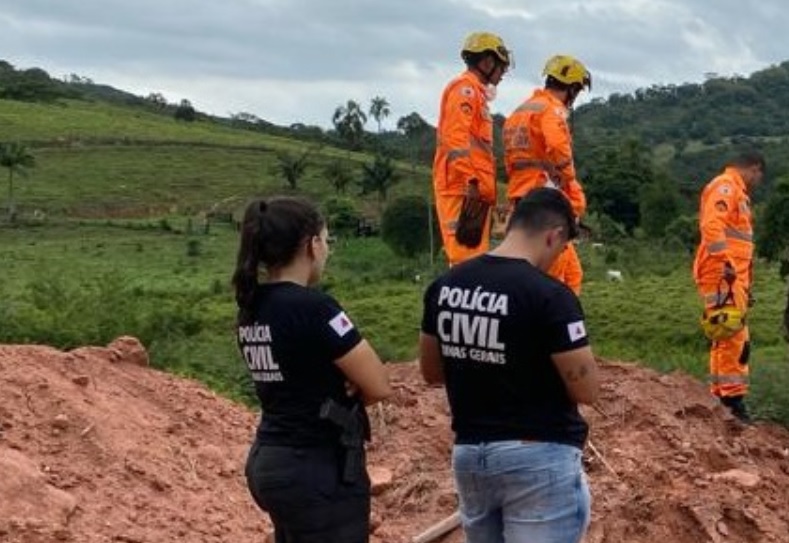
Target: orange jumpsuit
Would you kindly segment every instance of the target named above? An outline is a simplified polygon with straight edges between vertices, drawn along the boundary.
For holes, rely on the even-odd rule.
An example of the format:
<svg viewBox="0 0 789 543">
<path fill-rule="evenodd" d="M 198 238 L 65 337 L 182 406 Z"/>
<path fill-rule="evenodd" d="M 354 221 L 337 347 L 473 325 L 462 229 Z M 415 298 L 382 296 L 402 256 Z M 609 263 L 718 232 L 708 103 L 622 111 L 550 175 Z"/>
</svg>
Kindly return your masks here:
<svg viewBox="0 0 789 543">
<path fill-rule="evenodd" d="M 581 286 L 583 275 L 581 264 L 573 243 L 568 243 L 565 249 L 556 259 L 548 271 L 548 274 L 567 285 L 578 297 L 581 292 Z"/>
<path fill-rule="evenodd" d="M 488 251 L 490 239 L 490 215 L 486 221 L 481 244 L 475 248 L 468 248 L 457 243 L 454 235 L 464 196 L 471 178 L 477 180 L 481 197 L 494 208 L 496 200 L 495 173 L 495 161 L 493 153 L 493 127 L 488 108 L 484 85 L 472 72 L 466 71 L 451 81 L 444 90 L 442 97 L 437 132 L 437 144 L 433 168 L 433 181 L 437 212 L 444 247 L 450 266 Z"/>
<path fill-rule="evenodd" d="M 725 294 L 727 287 L 721 282 L 725 263 L 729 263 L 737 273 L 732 287 L 735 305 L 743 312 L 747 311 L 749 293 L 752 284 L 753 238 L 750 202 L 746 189 L 746 184 L 736 168 L 728 167 L 724 172 L 708 183 L 701 194 L 699 222 L 701 238 L 693 266 L 693 274 L 699 293 L 706 307 L 714 305 L 718 300 L 718 289 L 720 284 Z M 711 394 L 721 397 L 742 396 L 748 393 L 748 359 L 750 350 L 748 326 L 731 337 L 713 342 L 710 349 L 709 374 Z"/>
<path fill-rule="evenodd" d="M 505 165 L 508 177 L 507 197 L 512 206 L 520 198 L 536 187 L 552 186 L 561 190 L 569 200 L 577 218 L 581 219 L 586 209 L 586 198 L 582 187 L 576 178 L 573 161 L 572 140 L 567 122 L 568 110 L 564 104 L 545 89 L 538 89 L 507 118 L 504 128 Z M 580 294 L 583 271 L 574 244 L 568 244 L 567 249 L 561 253 L 549 271 L 550 275 L 567 284 L 576 294 Z"/>
</svg>

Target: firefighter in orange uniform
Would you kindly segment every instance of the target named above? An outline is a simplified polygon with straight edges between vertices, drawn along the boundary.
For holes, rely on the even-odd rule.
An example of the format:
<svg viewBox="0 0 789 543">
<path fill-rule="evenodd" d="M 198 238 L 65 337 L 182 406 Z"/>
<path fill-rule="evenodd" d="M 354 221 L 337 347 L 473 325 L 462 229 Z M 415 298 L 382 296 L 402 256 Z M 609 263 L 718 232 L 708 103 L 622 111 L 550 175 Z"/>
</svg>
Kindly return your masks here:
<svg viewBox="0 0 789 543">
<path fill-rule="evenodd" d="M 694 279 L 707 311 L 720 305 L 725 294 L 731 289 L 734 307 L 743 318 L 751 304 L 752 271 L 754 251 L 750 201 L 748 194 L 762 179 L 765 168 L 765 159 L 759 152 L 746 152 L 737 157 L 725 170 L 706 185 L 701 194 L 699 221 L 701 238 L 693 266 Z M 744 326 L 731 336 L 711 342 L 709 366 L 710 391 L 737 417 L 746 422 L 750 420 L 744 401 L 748 391 L 750 340 L 748 326 Z"/>
<path fill-rule="evenodd" d="M 467 37 L 462 48 L 461 55 L 468 69 L 448 83 L 442 94 L 437 132 L 437 144 L 433 168 L 433 181 L 437 212 L 445 252 L 451 266 L 474 256 L 484 253 L 489 249 L 490 217 L 486 220 L 481 243 L 475 247 L 467 247 L 457 242 L 454 234 L 464 197 L 468 193 L 477 194 L 494 209 L 496 198 L 495 174 L 496 170 L 493 152 L 493 124 L 488 108 L 488 101 L 493 99 L 496 87 L 511 65 L 511 54 L 500 37 L 489 32 L 475 32 Z"/>
<path fill-rule="evenodd" d="M 579 60 L 567 55 L 556 55 L 549 59 L 544 68 L 545 83 L 544 88 L 538 89 L 509 116 L 504 125 L 505 164 L 508 177 L 507 197 L 512 209 L 517 201 L 534 188 L 546 186 L 560 189 L 569 200 L 577 219 L 582 217 L 586 209 L 586 199 L 583 189 L 576 176 L 573 160 L 572 139 L 567 120 L 571 108 L 578 95 L 584 88 L 591 89 L 591 74 Z M 568 285 L 576 294 L 580 294 L 583 271 L 574 245 L 569 244 L 550 269 L 549 274 Z"/>
</svg>

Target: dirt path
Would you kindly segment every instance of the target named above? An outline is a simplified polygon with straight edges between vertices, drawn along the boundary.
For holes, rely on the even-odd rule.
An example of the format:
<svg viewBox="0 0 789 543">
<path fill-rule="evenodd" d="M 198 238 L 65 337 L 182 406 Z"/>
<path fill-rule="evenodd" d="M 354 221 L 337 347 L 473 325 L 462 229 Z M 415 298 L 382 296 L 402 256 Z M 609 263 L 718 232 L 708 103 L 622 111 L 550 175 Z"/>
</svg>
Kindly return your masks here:
<svg viewBox="0 0 789 543">
<path fill-rule="evenodd" d="M 262 542 L 270 528 L 264 516 L 251 504 L 241 472 L 248 443 L 255 429 L 257 414 L 217 396 L 199 384 L 144 367 L 144 353 L 130 341 L 106 349 L 93 347 L 65 353 L 46 347 L 0 345 L 0 542 L 97 542 L 155 543 L 184 542 Z M 587 543 L 620 543 L 789 542 L 789 431 L 772 425 L 740 426 L 709 397 L 703 385 L 681 374 L 661 375 L 634 365 L 603 364 L 604 393 L 599 409 L 585 412 L 592 425 L 591 442 L 598 455 L 587 449 L 586 457 L 594 497 L 593 520 Z M 374 498 L 374 543 L 401 543 L 456 510 L 456 501 L 449 466 L 451 435 L 443 390 L 423 386 L 413 363 L 392 366 L 396 395 L 380 409 L 371 409 L 375 435 L 368 451 L 371 465 L 388 469 L 394 475 L 392 484 Z M 457 530 L 443 541 L 460 543 L 463 536 Z"/>
</svg>

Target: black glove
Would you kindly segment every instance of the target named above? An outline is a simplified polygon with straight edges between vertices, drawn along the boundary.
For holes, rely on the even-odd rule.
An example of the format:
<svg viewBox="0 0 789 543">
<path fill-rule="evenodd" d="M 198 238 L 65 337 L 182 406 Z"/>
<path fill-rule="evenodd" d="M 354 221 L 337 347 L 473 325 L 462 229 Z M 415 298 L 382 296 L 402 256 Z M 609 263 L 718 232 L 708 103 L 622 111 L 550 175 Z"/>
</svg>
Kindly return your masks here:
<svg viewBox="0 0 789 543">
<path fill-rule="evenodd" d="M 475 179 L 470 180 L 466 195 L 464 197 L 457 223 L 455 234 L 456 241 L 461 245 L 471 248 L 475 248 L 480 245 L 488 216 L 490 205 L 481 199 L 479 191 L 477 179 Z"/>
</svg>

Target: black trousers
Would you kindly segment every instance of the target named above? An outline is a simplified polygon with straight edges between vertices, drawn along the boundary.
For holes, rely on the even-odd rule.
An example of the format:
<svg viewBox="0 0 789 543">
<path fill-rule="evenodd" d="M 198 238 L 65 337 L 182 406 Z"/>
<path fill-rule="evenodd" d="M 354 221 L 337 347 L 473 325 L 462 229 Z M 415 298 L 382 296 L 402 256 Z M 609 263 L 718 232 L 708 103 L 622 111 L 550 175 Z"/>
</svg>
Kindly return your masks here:
<svg viewBox="0 0 789 543">
<path fill-rule="evenodd" d="M 263 445 L 256 441 L 250 450 L 245 471 L 249 489 L 258 506 L 268 513 L 274 525 L 276 543 L 367 543 L 369 539 L 370 497 L 370 482 L 363 464 L 356 482 L 346 484 L 341 478 L 344 456 L 343 449 L 334 446 L 320 447 L 292 447 Z"/>
</svg>

